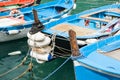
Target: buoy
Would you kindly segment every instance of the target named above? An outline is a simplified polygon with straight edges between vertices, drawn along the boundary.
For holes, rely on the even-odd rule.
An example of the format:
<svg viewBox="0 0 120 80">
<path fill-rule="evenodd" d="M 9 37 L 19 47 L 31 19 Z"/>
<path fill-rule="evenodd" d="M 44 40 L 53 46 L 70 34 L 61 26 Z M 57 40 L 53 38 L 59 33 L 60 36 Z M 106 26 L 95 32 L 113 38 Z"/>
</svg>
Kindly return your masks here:
<svg viewBox="0 0 120 80">
<path fill-rule="evenodd" d="M 12 56 L 14 55 L 18 55 L 21 54 L 21 51 L 15 51 L 7 54 Z"/>
<path fill-rule="evenodd" d="M 94 43 L 98 41 L 97 39 L 87 39 L 86 42 L 88 44 Z"/>
<path fill-rule="evenodd" d="M 34 41 L 41 41 L 45 39 L 45 35 L 43 33 L 39 32 L 36 33 L 32 35 L 28 32 L 27 35 L 28 38 Z"/>
<path fill-rule="evenodd" d="M 45 39 L 44 40 L 39 42 L 31 40 L 32 39 L 28 39 L 28 44 L 32 47 L 40 47 L 41 48 L 46 46 L 50 44 L 51 40 L 49 37 L 45 37 Z"/>
<path fill-rule="evenodd" d="M 81 40 L 77 40 L 77 44 L 80 45 L 85 45 L 87 43 L 85 41 Z"/>
<path fill-rule="evenodd" d="M 14 9 L 10 12 L 9 16 L 10 14 L 10 16 L 15 18 L 24 20 L 24 16 L 19 10 L 15 9 Z"/>
<path fill-rule="evenodd" d="M 6 34 L 11 35 L 17 34 L 21 32 L 18 30 L 8 30 L 6 33 Z"/>
<path fill-rule="evenodd" d="M 34 52 L 38 53 L 39 54 L 43 54 L 50 53 L 51 49 L 51 46 L 46 46 L 42 48 L 33 47 L 32 50 Z"/>
<path fill-rule="evenodd" d="M 53 59 L 53 57 L 50 53 L 44 54 L 39 54 L 33 51 L 31 51 L 30 54 L 30 56 L 43 61 L 51 61 L 49 60 Z"/>
<path fill-rule="evenodd" d="M 38 59 L 36 59 L 37 63 L 43 64 L 42 63 L 46 62 L 46 61 Z"/>
</svg>

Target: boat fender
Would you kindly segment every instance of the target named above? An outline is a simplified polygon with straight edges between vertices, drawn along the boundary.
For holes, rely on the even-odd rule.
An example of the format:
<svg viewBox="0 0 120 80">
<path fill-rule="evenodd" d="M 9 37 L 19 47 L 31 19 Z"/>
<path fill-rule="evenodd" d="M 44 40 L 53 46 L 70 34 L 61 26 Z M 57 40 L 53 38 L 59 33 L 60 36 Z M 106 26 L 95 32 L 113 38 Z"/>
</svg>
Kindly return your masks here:
<svg viewBox="0 0 120 80">
<path fill-rule="evenodd" d="M 97 39 L 87 39 L 86 42 L 88 44 L 94 43 L 98 41 Z"/>
<path fill-rule="evenodd" d="M 30 56 L 43 61 L 49 61 L 53 59 L 53 57 L 51 53 L 45 54 L 39 54 L 35 52 L 31 51 L 30 54 Z"/>
<path fill-rule="evenodd" d="M 5 33 L 9 35 L 14 35 L 20 33 L 22 31 L 18 30 L 9 30 Z"/>
<path fill-rule="evenodd" d="M 12 56 L 15 55 L 20 55 L 21 53 L 21 51 L 16 51 L 8 53 L 8 55 Z"/>
<path fill-rule="evenodd" d="M 30 39 L 28 39 L 28 44 L 32 47 L 40 47 L 41 48 L 46 46 L 50 44 L 51 40 L 49 37 L 44 37 L 46 38 L 42 41 L 36 42 L 38 41 L 34 41 Z"/>
<path fill-rule="evenodd" d="M 46 46 L 42 48 L 38 48 L 34 47 L 33 46 L 32 51 L 40 54 L 45 54 L 50 52 L 51 50 L 51 46 Z"/>
<path fill-rule="evenodd" d="M 105 16 L 105 19 L 110 20 L 112 20 L 112 16 L 107 16 L 109 15 Z"/>
<path fill-rule="evenodd" d="M 41 63 L 40 64 L 47 62 L 43 60 L 41 60 L 36 58 L 37 63 Z"/>
<path fill-rule="evenodd" d="M 76 9 L 76 3 L 74 3 L 73 8 L 74 9 Z"/>
<path fill-rule="evenodd" d="M 87 43 L 85 41 L 81 40 L 77 40 L 77 44 L 80 45 L 85 45 Z"/>
<path fill-rule="evenodd" d="M 67 14 L 65 14 L 61 17 L 64 18 L 70 16 Z"/>
<path fill-rule="evenodd" d="M 39 32 L 36 33 L 31 35 L 28 31 L 27 36 L 28 38 L 34 41 L 43 41 L 45 39 L 45 35 L 43 33 Z"/>
<path fill-rule="evenodd" d="M 11 10 L 11 11 L 9 15 L 10 15 L 10 16 L 15 18 L 24 20 L 24 16 L 19 10 L 15 9 Z"/>
</svg>

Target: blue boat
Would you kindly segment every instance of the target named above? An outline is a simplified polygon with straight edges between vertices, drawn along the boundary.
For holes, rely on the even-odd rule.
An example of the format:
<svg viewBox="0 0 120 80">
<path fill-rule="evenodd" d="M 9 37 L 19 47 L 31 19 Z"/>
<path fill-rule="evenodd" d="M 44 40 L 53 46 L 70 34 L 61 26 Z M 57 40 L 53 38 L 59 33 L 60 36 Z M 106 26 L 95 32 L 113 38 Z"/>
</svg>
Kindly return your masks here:
<svg viewBox="0 0 120 80">
<path fill-rule="evenodd" d="M 120 15 L 117 11 L 120 10 L 119 8 L 120 4 L 111 4 L 113 5 L 109 5 L 94 9 L 85 11 L 86 12 L 81 12 L 81 13 L 66 17 L 56 21 L 43 25 L 41 23 L 41 27 L 33 26 L 29 32 L 28 33 L 28 44 L 32 49 L 31 48 L 31 53 L 30 55 L 35 58 L 36 58 L 37 62 L 42 63 L 40 62 L 41 60 L 44 61 L 42 62 L 51 60 L 54 56 L 55 54 L 55 57 L 61 55 L 59 56 L 63 56 L 67 57 L 70 56 L 71 52 L 70 51 L 70 47 L 68 31 L 71 29 L 75 31 L 77 35 L 77 41 L 79 45 L 79 47 L 81 47 L 85 45 L 91 43 L 89 42 L 94 42 L 109 36 L 116 34 L 120 29 L 120 21 L 119 17 Z M 117 10 L 116 12 L 113 12 L 113 10 Z M 106 14 L 112 14 L 111 16 Z M 43 54 L 44 52 L 44 56 Z M 51 56 L 52 54 L 52 58 Z M 46 47 L 47 46 L 49 47 Z M 53 53 L 54 52 L 56 53 Z"/>
<path fill-rule="evenodd" d="M 119 21 L 120 13 L 119 14 L 120 8 L 120 4 L 110 4 L 112 5 L 107 5 L 97 8 L 92 9 L 85 11 L 79 13 L 71 16 L 69 16 L 65 18 L 52 22 L 46 25 L 43 25 L 46 27 L 41 31 L 46 34 L 52 35 L 56 34 L 56 36 L 60 39 L 64 41 L 70 41 L 68 40 L 69 36 L 68 33 L 69 29 L 73 29 L 76 33 L 77 35 L 76 39 L 77 38 L 79 46 L 80 45 L 85 45 L 90 43 L 88 42 L 94 42 L 99 40 L 100 39 L 109 35 L 111 35 L 116 34 L 114 33 L 120 29 L 119 25 Z"/>
<path fill-rule="evenodd" d="M 74 57 L 73 61 L 74 59 L 74 69 L 76 77 L 76 80 L 120 80 L 120 34 L 116 35 L 105 39 L 103 40 L 101 40 L 95 43 L 87 45 L 88 46 L 82 47 L 83 48 L 79 49 L 79 53 L 81 53 L 81 56 L 75 57 Z"/>
<path fill-rule="evenodd" d="M 0 14 L 0 41 L 1 42 L 13 40 L 21 38 L 26 37 L 26 35 L 29 30 L 32 26 L 33 22 L 34 24 L 34 19 L 32 11 L 33 9 L 37 11 L 38 17 L 41 22 L 45 24 L 46 24 L 57 19 L 63 18 L 63 17 L 67 15 L 65 14 L 69 14 L 69 12 L 74 8 L 72 7 L 76 4 L 74 4 L 74 0 L 56 0 L 46 3 L 35 6 L 27 7 L 19 9 L 14 9 L 10 11 L 2 12 Z"/>
</svg>

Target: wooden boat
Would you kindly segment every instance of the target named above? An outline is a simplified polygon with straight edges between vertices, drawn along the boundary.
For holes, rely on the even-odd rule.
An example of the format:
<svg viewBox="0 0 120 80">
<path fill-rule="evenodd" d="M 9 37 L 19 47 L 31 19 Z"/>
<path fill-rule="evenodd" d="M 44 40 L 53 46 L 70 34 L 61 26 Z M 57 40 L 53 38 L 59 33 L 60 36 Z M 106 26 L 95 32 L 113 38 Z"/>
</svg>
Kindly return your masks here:
<svg viewBox="0 0 120 80">
<path fill-rule="evenodd" d="M 86 46 L 81 48 L 80 50 L 79 48 L 79 53 L 77 53 L 82 55 L 77 56 L 73 56 L 74 66 L 75 73 L 76 77 L 76 80 L 94 80 L 92 79 L 101 80 L 120 80 L 120 66 L 119 68 L 120 64 L 120 34 L 113 36 L 103 40 L 101 40 L 97 42 Z"/>
<path fill-rule="evenodd" d="M 32 5 L 34 4 L 34 0 L 3 0 L 1 1 L 0 2 L 0 12 L 9 10 L 15 8 L 21 8 Z"/>
<path fill-rule="evenodd" d="M 53 1 L 46 3 L 35 6 L 28 7 L 19 9 L 20 10 L 16 10 L 16 9 L 10 12 L 11 11 L 5 12 L 1 12 L 0 15 L 1 16 L 0 19 L 0 42 L 8 41 L 17 39 L 21 38 L 26 37 L 27 32 L 29 31 L 32 26 L 32 25 L 34 22 L 34 17 L 32 11 L 34 8 L 35 10 L 33 11 L 37 11 L 36 14 L 38 14 L 38 19 L 44 24 L 55 20 L 58 19 L 62 18 L 68 14 L 69 14 L 69 12 L 73 9 L 74 1 L 72 0 L 66 0 L 68 1 L 64 0 L 57 0 Z M 17 12 L 17 14 L 13 14 L 16 12 Z"/>
<path fill-rule="evenodd" d="M 77 38 L 79 46 L 80 45 L 85 45 L 91 43 L 89 42 L 94 42 L 102 38 L 103 37 L 112 35 L 117 31 L 120 29 L 120 27 L 116 27 L 119 25 L 119 21 L 120 13 L 119 14 L 120 9 L 120 7 L 119 9 L 120 4 L 113 4 L 109 5 L 106 5 L 98 8 L 92 9 L 85 11 L 79 13 L 71 16 L 69 16 L 65 18 L 52 22 L 46 25 L 45 24 L 45 29 L 42 30 L 43 33 L 52 35 L 56 33 L 56 36 L 60 38 L 58 39 L 62 41 L 68 41 L 68 42 L 70 41 L 66 38 L 69 38 L 68 33 L 69 29 L 73 29 L 77 34 L 77 35 L 76 39 Z"/>
<path fill-rule="evenodd" d="M 98 8 L 90 10 L 85 11 L 78 14 L 77 14 L 63 18 L 59 20 L 46 24 L 43 29 L 39 29 L 39 27 L 38 26 L 38 30 L 33 28 L 37 28 L 36 26 L 31 28 L 31 29 L 28 34 L 28 38 L 30 38 L 30 40 L 28 42 L 29 45 L 33 47 L 31 48 L 36 47 L 40 47 L 40 45 L 38 46 L 38 44 L 41 44 L 40 42 L 38 43 L 36 37 L 37 37 L 41 38 L 39 41 L 44 38 L 42 38 L 41 37 L 38 31 L 40 31 L 46 35 L 46 34 L 50 36 L 56 36 L 54 41 L 52 41 L 53 38 L 51 37 L 51 42 L 53 42 L 55 41 L 54 47 L 55 45 L 54 51 L 56 52 L 55 55 L 62 55 L 67 56 L 67 57 L 71 55 L 70 48 L 68 31 L 71 29 L 75 31 L 77 34 L 77 40 L 79 47 L 81 47 L 88 44 L 93 43 L 101 39 L 103 39 L 110 36 L 115 34 L 116 32 L 120 30 L 119 24 L 120 26 L 120 20 L 119 18 L 120 14 L 116 11 L 117 12 L 113 12 L 113 10 L 119 10 L 119 8 L 120 4 L 111 4 L 113 5 L 108 5 Z M 109 18 L 108 20 L 108 16 L 113 18 Z M 35 49 L 36 50 L 40 48 Z M 36 44 L 37 46 L 34 45 Z M 34 49 L 33 50 L 34 52 Z M 64 54 L 61 54 L 62 53 Z"/>
</svg>

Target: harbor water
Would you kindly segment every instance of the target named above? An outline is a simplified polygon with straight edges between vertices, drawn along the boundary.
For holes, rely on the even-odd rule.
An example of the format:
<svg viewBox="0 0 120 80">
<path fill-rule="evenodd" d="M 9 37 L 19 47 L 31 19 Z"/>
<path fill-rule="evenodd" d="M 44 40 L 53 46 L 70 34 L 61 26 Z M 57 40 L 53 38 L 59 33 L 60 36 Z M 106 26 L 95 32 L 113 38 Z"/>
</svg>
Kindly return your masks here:
<svg viewBox="0 0 120 80">
<path fill-rule="evenodd" d="M 61 68 L 59 68 L 61 64 L 63 64 L 67 59 L 68 58 L 62 57 L 58 58 L 53 60 L 52 61 L 41 64 L 37 63 L 36 60 L 33 59 L 28 56 L 27 53 L 29 53 L 29 47 L 27 43 L 27 38 L 24 38 L 22 39 L 11 41 L 0 43 L 0 80 L 75 80 L 75 76 L 74 71 L 72 60 L 68 60 Z M 71 14 L 75 14 L 80 12 L 86 10 L 93 8 L 96 8 L 105 5 L 119 2 L 119 0 L 77 0 L 77 5 L 76 9 L 72 10 Z M 47 2 L 53 0 L 41 0 L 41 3 Z M 17 55 L 8 55 L 12 52 L 17 52 Z M 26 60 L 22 60 L 26 58 Z M 32 66 L 32 69 L 28 69 L 31 68 Z M 33 63 L 33 65 L 30 64 Z M 56 70 L 57 69 L 59 70 Z"/>
</svg>

